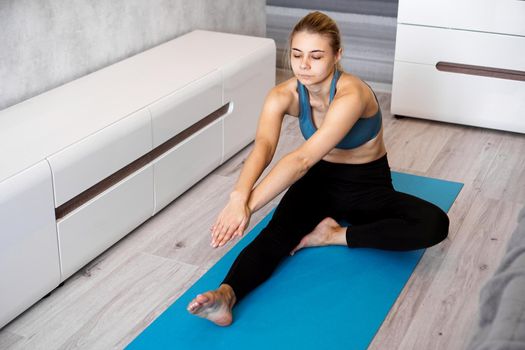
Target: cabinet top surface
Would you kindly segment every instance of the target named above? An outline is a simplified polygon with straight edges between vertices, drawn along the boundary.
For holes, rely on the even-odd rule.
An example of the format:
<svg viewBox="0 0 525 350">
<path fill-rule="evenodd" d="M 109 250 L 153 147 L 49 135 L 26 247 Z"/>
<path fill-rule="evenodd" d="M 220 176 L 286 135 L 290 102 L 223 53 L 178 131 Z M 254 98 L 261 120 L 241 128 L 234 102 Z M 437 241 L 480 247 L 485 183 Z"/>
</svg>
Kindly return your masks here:
<svg viewBox="0 0 525 350">
<path fill-rule="evenodd" d="M 493 0 L 466 0 L 456 1 L 448 0 L 444 1 L 432 0 L 425 1 L 413 0 L 399 0 L 398 16 L 397 19 L 398 23 L 438 27 L 452 29 L 484 32 L 510 35 L 525 36 L 525 1 L 521 0 L 495 1 Z"/>
<path fill-rule="evenodd" d="M 233 64 L 239 64 L 240 59 L 260 49 L 274 48 L 274 44 L 271 39 L 197 30 L 138 54 L 10 107 L 0 112 L 0 182 L 43 159 L 123 118 L 144 108 L 156 101 L 213 72 Z"/>
</svg>

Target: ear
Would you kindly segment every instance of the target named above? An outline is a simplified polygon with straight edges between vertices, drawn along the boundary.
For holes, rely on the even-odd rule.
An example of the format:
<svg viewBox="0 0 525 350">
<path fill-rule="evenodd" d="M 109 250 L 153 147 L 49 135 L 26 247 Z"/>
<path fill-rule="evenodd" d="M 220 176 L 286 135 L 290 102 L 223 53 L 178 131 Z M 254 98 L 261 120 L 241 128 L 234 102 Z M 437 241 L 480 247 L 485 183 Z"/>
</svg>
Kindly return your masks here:
<svg viewBox="0 0 525 350">
<path fill-rule="evenodd" d="M 337 53 L 336 56 L 336 64 L 339 63 L 342 57 L 342 48 L 340 48 Z"/>
</svg>

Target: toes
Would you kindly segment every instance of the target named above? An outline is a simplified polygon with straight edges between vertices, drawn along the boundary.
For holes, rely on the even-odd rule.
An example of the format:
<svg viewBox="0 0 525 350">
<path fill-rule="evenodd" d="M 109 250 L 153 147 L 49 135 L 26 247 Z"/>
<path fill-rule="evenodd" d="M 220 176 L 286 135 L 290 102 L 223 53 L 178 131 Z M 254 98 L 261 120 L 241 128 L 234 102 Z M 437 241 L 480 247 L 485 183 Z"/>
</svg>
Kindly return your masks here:
<svg viewBox="0 0 525 350">
<path fill-rule="evenodd" d="M 196 313 L 202 306 L 203 305 L 194 300 L 188 305 L 187 310 L 192 313 Z"/>
<path fill-rule="evenodd" d="M 192 312 L 195 312 L 209 302 L 210 298 L 209 297 L 205 295 L 206 293 L 204 294 L 200 294 L 195 297 L 189 304 L 188 306 L 188 310 Z"/>
<path fill-rule="evenodd" d="M 207 319 L 220 326 L 229 326 L 232 322 L 231 305 L 223 301 L 225 301 L 222 297 L 220 292 L 216 291 L 211 291 L 197 295 L 193 301 L 188 305 L 187 310 L 194 315 Z"/>
<path fill-rule="evenodd" d="M 199 304 L 205 305 L 209 304 L 212 298 L 212 294 L 209 292 L 205 292 L 207 293 L 197 295 L 195 299 Z"/>
<path fill-rule="evenodd" d="M 302 241 L 290 252 L 290 255 L 294 255 L 296 251 L 297 251 L 303 248 L 304 244 Z"/>
</svg>

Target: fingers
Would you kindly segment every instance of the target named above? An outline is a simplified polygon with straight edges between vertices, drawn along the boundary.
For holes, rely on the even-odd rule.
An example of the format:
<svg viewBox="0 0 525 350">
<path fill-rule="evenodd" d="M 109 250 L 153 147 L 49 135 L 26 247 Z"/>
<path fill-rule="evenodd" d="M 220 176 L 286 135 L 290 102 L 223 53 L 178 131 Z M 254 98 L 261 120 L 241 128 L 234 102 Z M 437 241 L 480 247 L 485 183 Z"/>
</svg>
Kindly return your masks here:
<svg viewBox="0 0 525 350">
<path fill-rule="evenodd" d="M 217 247 L 218 241 L 219 241 L 219 237 L 223 236 L 224 229 L 224 225 L 220 224 L 218 225 L 216 225 L 212 233 L 212 237 L 211 244 L 214 248 Z"/>
<path fill-rule="evenodd" d="M 240 219 L 240 223 L 238 220 L 226 219 L 222 217 L 219 217 L 216 222 L 211 228 L 211 245 L 215 248 L 220 247 L 224 245 L 228 242 L 234 237 L 242 237 L 243 234 L 249 220 L 250 219 L 245 217 Z"/>
<path fill-rule="evenodd" d="M 244 233 L 244 229 L 240 228 L 236 230 L 232 235 L 232 237 L 242 237 L 243 233 Z"/>
<path fill-rule="evenodd" d="M 234 237 L 242 235 L 249 221 L 251 213 L 247 205 L 239 201 L 230 201 L 227 206 L 223 209 L 210 229 L 211 233 L 211 245 L 216 248 L 224 245 Z"/>
<path fill-rule="evenodd" d="M 226 221 L 221 217 L 219 217 L 216 222 L 212 227 L 212 233 L 211 231 L 212 240 L 212 244 L 213 246 L 213 242 L 217 241 L 218 237 L 225 234 L 227 232 L 229 225 L 224 223 Z"/>
<path fill-rule="evenodd" d="M 223 226 L 219 232 L 216 236 L 212 238 L 212 245 L 214 248 L 223 246 L 224 245 L 231 239 L 233 235 L 236 231 L 236 227 L 234 226 Z"/>
<path fill-rule="evenodd" d="M 239 228 L 236 232 L 235 230 L 234 236 L 238 237 L 242 237 L 244 232 L 244 228 Z"/>
<path fill-rule="evenodd" d="M 234 232 L 234 236 L 242 237 L 243 234 L 246 227 L 246 219 L 243 219 L 240 224 L 237 230 Z"/>
<path fill-rule="evenodd" d="M 219 233 L 220 233 L 220 229 L 222 228 L 222 224 L 220 227 L 218 224 L 214 224 L 211 229 L 211 242 L 212 246 L 213 246 Z"/>
</svg>

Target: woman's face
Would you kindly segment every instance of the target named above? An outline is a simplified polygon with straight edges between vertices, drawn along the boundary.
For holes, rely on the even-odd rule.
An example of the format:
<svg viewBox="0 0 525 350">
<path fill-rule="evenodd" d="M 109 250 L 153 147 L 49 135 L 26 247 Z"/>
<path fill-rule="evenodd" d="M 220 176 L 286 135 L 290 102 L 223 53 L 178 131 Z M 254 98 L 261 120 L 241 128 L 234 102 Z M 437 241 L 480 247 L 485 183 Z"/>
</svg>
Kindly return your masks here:
<svg viewBox="0 0 525 350">
<path fill-rule="evenodd" d="M 311 85 L 321 82 L 329 76 L 340 58 L 341 52 L 334 53 L 330 45 L 330 41 L 329 37 L 319 34 L 302 31 L 295 34 L 292 39 L 291 46 L 291 57 L 290 57 L 292 69 L 297 79 L 304 85 Z"/>
</svg>

